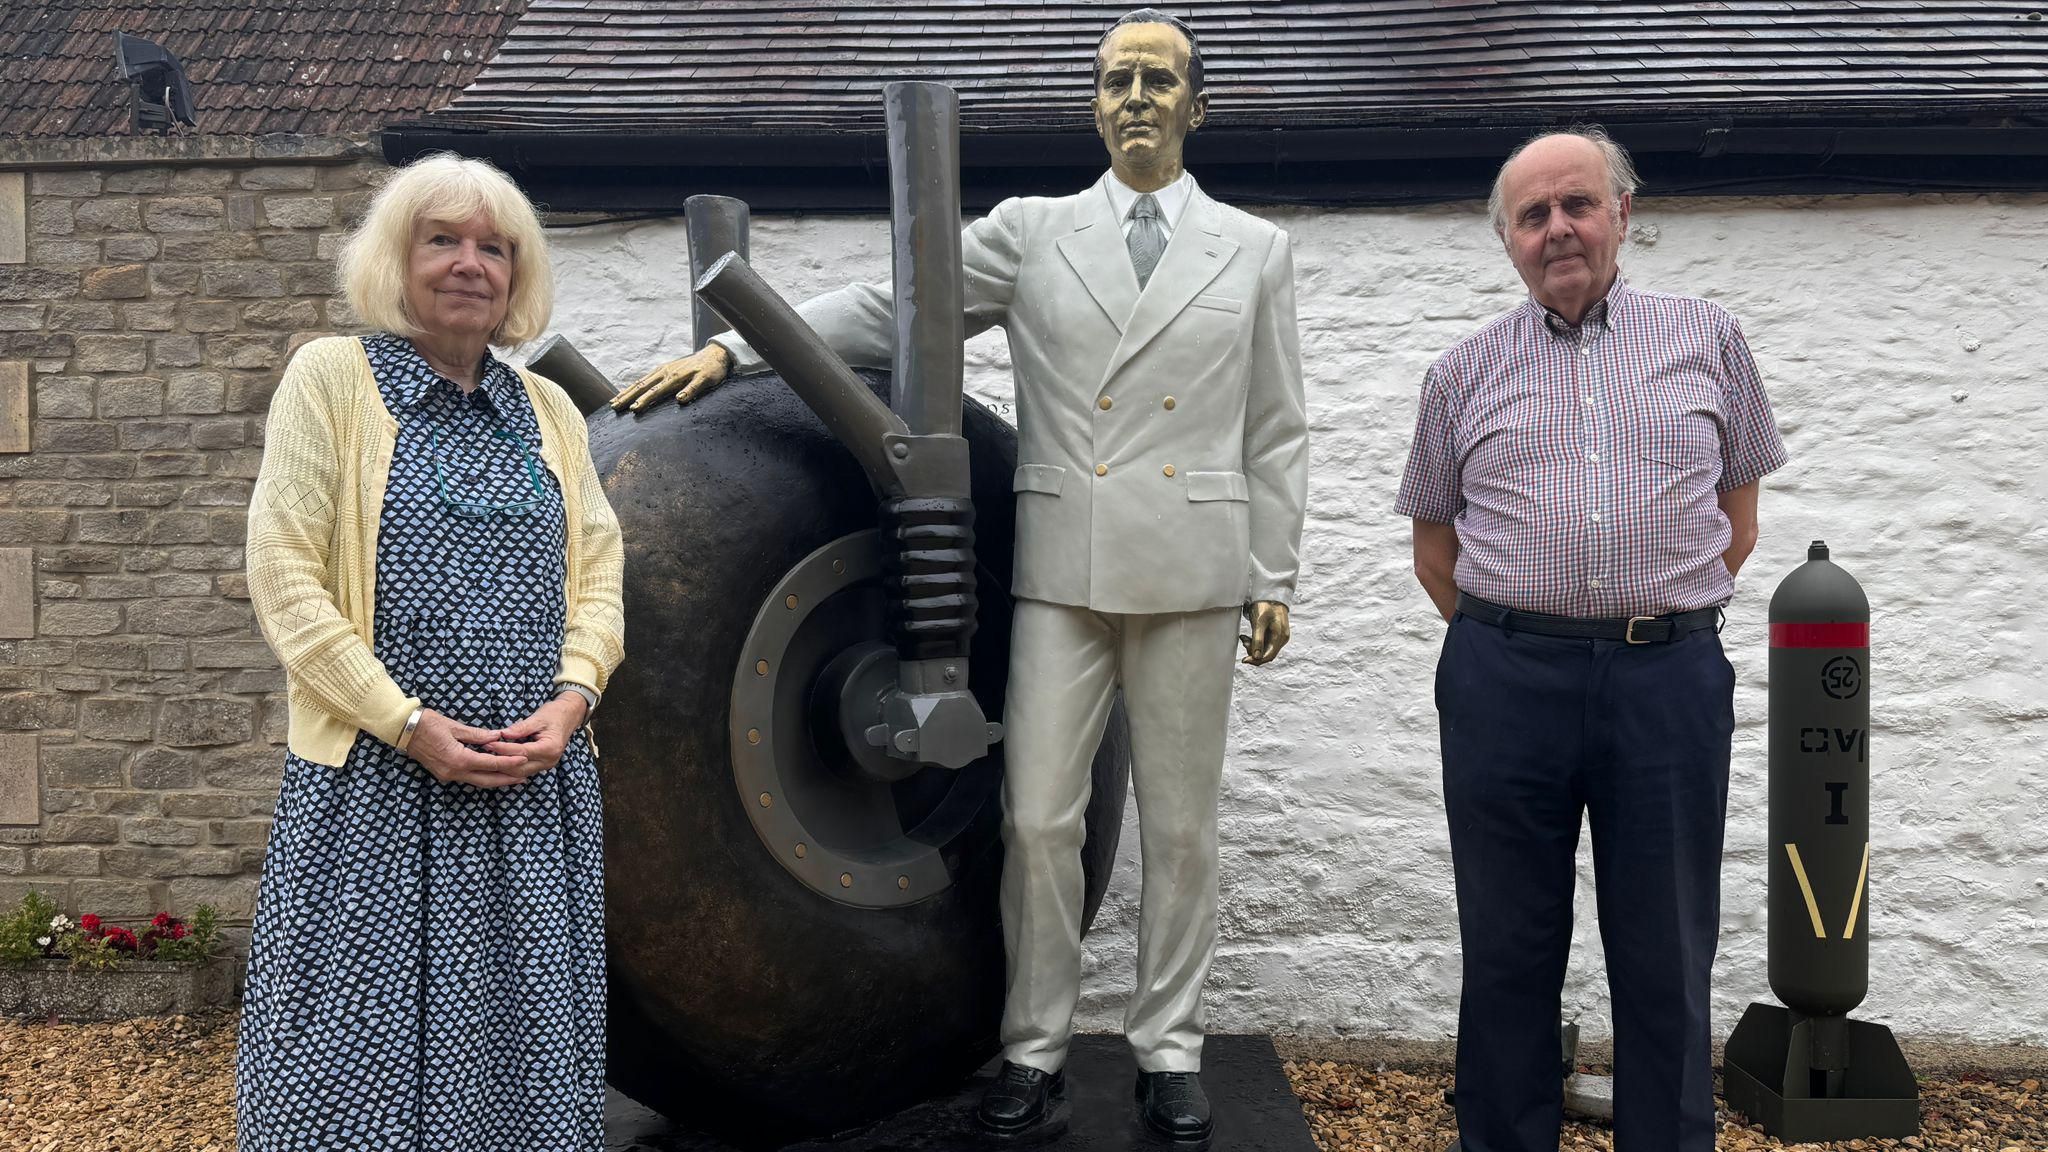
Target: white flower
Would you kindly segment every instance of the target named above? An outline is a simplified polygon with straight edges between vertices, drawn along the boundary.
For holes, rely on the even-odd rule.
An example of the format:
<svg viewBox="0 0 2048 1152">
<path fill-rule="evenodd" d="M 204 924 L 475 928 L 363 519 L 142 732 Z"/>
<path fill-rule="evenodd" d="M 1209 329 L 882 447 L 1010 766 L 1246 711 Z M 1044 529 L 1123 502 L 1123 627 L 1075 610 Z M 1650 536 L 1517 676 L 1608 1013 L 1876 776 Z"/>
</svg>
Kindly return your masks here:
<svg viewBox="0 0 2048 1152">
<path fill-rule="evenodd" d="M 72 930 L 75 925 L 67 916 L 60 914 L 52 918 L 51 927 L 55 933 L 60 933 Z"/>
<path fill-rule="evenodd" d="M 45 936 L 36 939 L 36 943 L 39 947 L 43 947 L 47 948 L 51 945 L 52 941 L 51 937 Z"/>
</svg>

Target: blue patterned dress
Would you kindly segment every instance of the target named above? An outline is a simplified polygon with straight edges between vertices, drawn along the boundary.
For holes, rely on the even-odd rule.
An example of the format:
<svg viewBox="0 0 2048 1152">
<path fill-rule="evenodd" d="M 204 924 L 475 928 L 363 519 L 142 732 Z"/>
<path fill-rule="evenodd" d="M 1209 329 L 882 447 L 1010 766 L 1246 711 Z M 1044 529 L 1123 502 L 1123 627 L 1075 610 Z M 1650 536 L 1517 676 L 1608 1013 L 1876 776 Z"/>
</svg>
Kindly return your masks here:
<svg viewBox="0 0 2048 1152">
<path fill-rule="evenodd" d="M 258 895 L 238 1058 L 239 1147 L 246 1152 L 592 1152 L 602 1148 L 605 1006 L 600 795 L 593 752 L 579 731 L 554 769 L 499 790 L 439 782 L 398 750 L 362 732 L 342 767 L 322 766 L 289 754 Z M 459 722 L 495 730 L 527 716 L 553 695 L 565 621 L 564 512 L 558 481 L 539 460 L 540 428 L 518 375 L 487 353 L 481 385 L 468 396 L 432 370 L 407 340 L 378 335 L 364 340 L 385 404 L 400 425 L 377 540 L 374 651 L 403 690 Z M 524 514 L 455 515 L 447 500 L 498 506 L 539 501 Z"/>
</svg>

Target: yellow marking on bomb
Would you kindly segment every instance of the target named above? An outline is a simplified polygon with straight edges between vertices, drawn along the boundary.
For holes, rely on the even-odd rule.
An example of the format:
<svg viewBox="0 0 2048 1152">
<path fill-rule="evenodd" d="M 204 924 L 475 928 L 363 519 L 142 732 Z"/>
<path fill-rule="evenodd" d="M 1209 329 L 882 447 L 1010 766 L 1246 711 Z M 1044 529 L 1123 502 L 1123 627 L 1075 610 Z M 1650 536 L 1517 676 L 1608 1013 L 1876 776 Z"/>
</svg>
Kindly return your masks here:
<svg viewBox="0 0 2048 1152">
<path fill-rule="evenodd" d="M 1816 937 L 1826 939 L 1826 931 L 1817 903 L 1814 892 L 1805 870 L 1796 843 L 1787 842 L 1786 847 L 1795 876 L 1800 886 Z"/>
<path fill-rule="evenodd" d="M 1852 938 L 1867 880 L 1870 851 L 1870 843 L 1866 842 L 1854 896 L 1848 914 L 1842 938 L 1846 940 Z"/>
</svg>

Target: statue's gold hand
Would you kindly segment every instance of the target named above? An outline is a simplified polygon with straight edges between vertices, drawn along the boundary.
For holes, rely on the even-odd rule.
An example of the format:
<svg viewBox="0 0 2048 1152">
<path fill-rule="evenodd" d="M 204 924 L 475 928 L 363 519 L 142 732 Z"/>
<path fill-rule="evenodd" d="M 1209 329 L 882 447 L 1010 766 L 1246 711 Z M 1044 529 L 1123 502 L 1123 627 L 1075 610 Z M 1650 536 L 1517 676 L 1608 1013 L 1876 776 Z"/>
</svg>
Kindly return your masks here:
<svg viewBox="0 0 2048 1152">
<path fill-rule="evenodd" d="M 1239 637 L 1247 652 L 1242 663 L 1255 666 L 1267 664 L 1278 655 L 1290 638 L 1289 611 L 1287 604 L 1271 601 L 1258 601 L 1248 606 L 1246 613 L 1251 629 L 1250 637 Z"/>
<path fill-rule="evenodd" d="M 679 404 L 686 404 L 714 388 L 726 378 L 731 366 L 732 354 L 717 343 L 708 343 L 704 348 L 690 355 L 661 365 L 618 393 L 610 402 L 612 409 L 638 411 L 672 394 Z"/>
</svg>

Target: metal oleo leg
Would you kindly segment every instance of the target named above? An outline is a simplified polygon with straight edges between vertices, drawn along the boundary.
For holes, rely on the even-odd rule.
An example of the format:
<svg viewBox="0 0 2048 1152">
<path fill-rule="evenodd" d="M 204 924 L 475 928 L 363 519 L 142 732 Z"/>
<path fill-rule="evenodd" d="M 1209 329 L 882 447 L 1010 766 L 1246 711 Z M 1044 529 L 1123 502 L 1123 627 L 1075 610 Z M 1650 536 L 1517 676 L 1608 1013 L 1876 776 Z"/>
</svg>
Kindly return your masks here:
<svg viewBox="0 0 2048 1152">
<path fill-rule="evenodd" d="M 873 768 L 883 779 L 923 763 L 958 769 L 984 756 L 1001 733 L 969 691 L 967 658 L 976 618 L 973 522 L 967 443 L 960 433 L 963 375 L 957 94 L 941 83 L 899 82 L 884 88 L 892 187 L 892 230 L 897 341 L 891 405 L 884 405 L 789 307 L 734 253 L 720 258 L 696 282 L 696 295 L 754 347 L 856 458 L 881 498 L 882 567 L 896 667 L 870 657 L 841 669 L 839 726 L 905 766 Z M 877 679 L 894 685 L 876 693 Z"/>
<path fill-rule="evenodd" d="M 735 253 L 743 260 L 749 257 L 750 210 L 746 202 L 730 197 L 711 195 L 693 195 L 685 200 L 685 219 L 693 283 L 702 277 L 712 264 L 728 252 Z M 701 350 L 710 339 L 728 327 L 706 301 L 699 296 L 692 301 L 693 350 Z"/>
<path fill-rule="evenodd" d="M 583 415 L 587 416 L 607 406 L 618 389 L 579 353 L 564 335 L 556 334 L 546 337 L 527 361 L 527 367 L 561 386 Z"/>
</svg>

